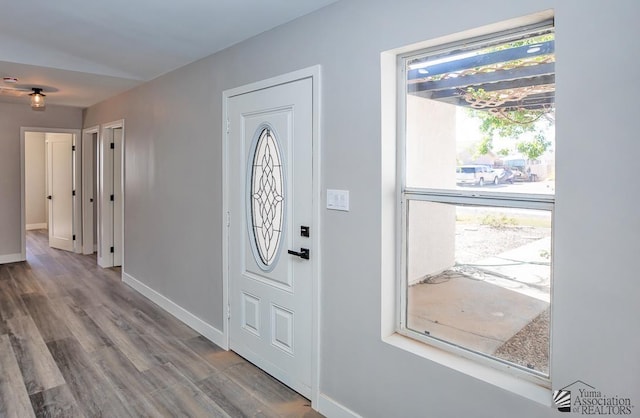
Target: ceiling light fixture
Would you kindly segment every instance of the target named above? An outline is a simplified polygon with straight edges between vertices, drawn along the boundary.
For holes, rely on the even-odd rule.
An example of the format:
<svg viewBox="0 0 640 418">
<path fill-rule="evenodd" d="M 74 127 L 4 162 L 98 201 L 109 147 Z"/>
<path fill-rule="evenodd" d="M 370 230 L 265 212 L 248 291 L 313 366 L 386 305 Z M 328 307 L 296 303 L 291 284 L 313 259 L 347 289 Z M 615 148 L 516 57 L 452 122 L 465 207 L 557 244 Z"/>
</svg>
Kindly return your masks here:
<svg viewBox="0 0 640 418">
<path fill-rule="evenodd" d="M 43 92 L 41 88 L 32 88 L 33 92 L 33 93 L 29 94 L 31 97 L 31 108 L 34 110 L 43 110 L 45 106 L 45 98 L 44 100 L 45 95 L 41 93 Z"/>
</svg>

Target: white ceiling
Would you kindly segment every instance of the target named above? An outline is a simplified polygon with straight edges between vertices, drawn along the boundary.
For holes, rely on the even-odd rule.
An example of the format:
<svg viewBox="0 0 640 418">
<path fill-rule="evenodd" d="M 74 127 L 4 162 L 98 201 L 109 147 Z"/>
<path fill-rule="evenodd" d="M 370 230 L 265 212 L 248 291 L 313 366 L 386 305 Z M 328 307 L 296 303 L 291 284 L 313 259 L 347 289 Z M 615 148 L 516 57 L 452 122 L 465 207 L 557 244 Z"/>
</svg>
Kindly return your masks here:
<svg viewBox="0 0 640 418">
<path fill-rule="evenodd" d="M 29 90 L 33 87 L 43 88 L 48 104 L 87 107 L 170 71 L 212 54 L 234 44 L 330 4 L 337 0 L 112 0 L 105 1 L 68 0 L 11 0 L 0 5 L 0 77 L 18 77 L 17 84 L 8 84 L 0 80 L 0 89 L 21 88 Z M 28 96 L 14 97 L 9 94 L 0 94 L 0 101 L 28 103 Z"/>
</svg>

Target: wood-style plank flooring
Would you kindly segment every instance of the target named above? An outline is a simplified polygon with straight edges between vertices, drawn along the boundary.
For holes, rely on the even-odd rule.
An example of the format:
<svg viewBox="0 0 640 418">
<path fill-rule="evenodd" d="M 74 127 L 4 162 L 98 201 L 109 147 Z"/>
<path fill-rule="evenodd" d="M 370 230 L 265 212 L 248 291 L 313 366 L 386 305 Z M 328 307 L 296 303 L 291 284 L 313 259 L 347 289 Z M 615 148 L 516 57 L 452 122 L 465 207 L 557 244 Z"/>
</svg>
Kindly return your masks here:
<svg viewBox="0 0 640 418">
<path fill-rule="evenodd" d="M 47 230 L 27 232 L 27 262 L 0 265 L 0 417 L 322 417 L 310 408 L 310 402 L 232 352 L 223 350 L 194 331 L 121 282 L 119 269 L 102 269 L 97 266 L 95 256 L 85 256 L 48 248 Z"/>
</svg>

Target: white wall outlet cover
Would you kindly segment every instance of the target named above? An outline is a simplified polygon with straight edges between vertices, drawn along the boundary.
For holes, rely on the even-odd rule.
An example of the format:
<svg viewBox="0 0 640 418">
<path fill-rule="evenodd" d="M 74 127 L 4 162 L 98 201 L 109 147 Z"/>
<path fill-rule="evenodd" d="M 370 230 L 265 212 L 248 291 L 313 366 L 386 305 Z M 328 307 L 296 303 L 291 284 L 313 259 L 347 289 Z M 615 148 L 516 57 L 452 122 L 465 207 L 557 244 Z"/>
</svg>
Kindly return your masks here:
<svg viewBox="0 0 640 418">
<path fill-rule="evenodd" d="M 349 190 L 341 190 L 327 189 L 327 209 L 345 211 L 349 211 Z"/>
</svg>

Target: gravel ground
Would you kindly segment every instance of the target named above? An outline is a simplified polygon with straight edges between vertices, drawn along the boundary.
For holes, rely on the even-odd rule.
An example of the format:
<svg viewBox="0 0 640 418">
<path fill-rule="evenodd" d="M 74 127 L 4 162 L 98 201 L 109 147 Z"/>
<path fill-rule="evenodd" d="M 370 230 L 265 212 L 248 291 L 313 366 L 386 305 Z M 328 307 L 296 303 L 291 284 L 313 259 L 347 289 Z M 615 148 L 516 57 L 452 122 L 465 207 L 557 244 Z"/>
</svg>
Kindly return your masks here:
<svg viewBox="0 0 640 418">
<path fill-rule="evenodd" d="M 506 226 L 498 228 L 487 225 L 457 223 L 456 228 L 456 260 L 457 264 L 474 263 L 481 260 L 530 243 L 539 239 L 550 236 L 551 232 L 549 228 L 540 228 L 521 226 Z"/>
<path fill-rule="evenodd" d="M 495 351 L 494 355 L 499 358 L 548 374 L 549 370 L 549 309 L 547 309 L 537 317 L 510 339 Z"/>
</svg>

